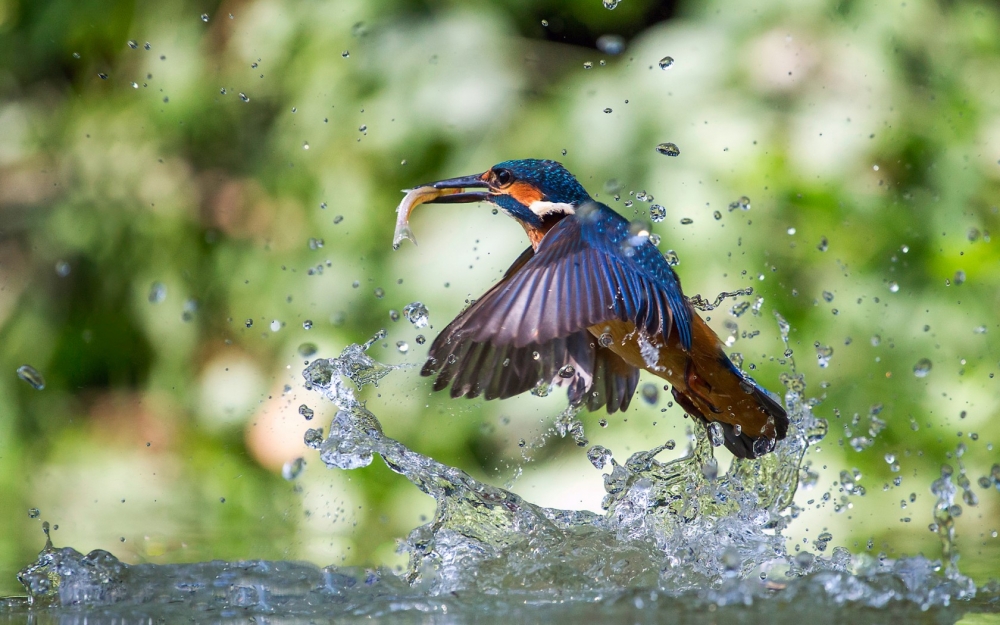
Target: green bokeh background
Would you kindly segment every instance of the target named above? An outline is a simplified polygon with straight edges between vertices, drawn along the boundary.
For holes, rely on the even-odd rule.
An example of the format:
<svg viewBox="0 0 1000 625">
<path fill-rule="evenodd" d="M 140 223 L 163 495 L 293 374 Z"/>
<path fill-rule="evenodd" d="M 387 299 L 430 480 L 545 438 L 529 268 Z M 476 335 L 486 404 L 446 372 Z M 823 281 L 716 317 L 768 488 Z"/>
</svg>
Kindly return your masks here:
<svg viewBox="0 0 1000 625">
<path fill-rule="evenodd" d="M 301 441 L 304 428 L 325 424 L 331 409 L 300 386 L 304 342 L 328 357 L 386 327 L 389 336 L 372 353 L 386 362 L 420 364 L 435 331 L 390 318 L 408 302 L 423 301 L 437 330 L 490 285 L 526 244 L 519 226 L 483 206 L 423 207 L 412 221 L 420 245 L 390 249 L 398 191 L 434 179 L 479 172 L 502 159 L 532 157 L 560 159 L 592 192 L 628 217 L 648 217 L 649 204 L 633 197 L 645 190 L 669 215 L 653 229 L 682 260 L 677 269 L 689 296 L 754 287 L 761 314 L 731 315 L 732 300 L 706 315 L 760 382 L 775 390 L 788 367 L 773 312 L 789 320 L 794 361 L 831 433 L 807 458 L 821 479 L 796 498 L 804 510 L 789 538 L 807 549 L 823 530 L 854 552 L 940 555 L 931 522 L 930 484 L 944 462 L 965 471 L 979 500 L 957 519 L 962 570 L 981 582 L 1000 575 L 1000 492 L 976 484 L 998 460 L 1000 440 L 1000 258 L 994 233 L 1000 232 L 1000 13 L 993 2 L 714 1 L 672 4 L 625 0 L 611 12 L 599 0 L 458 2 L 398 0 L 246 1 L 0 0 L 0 587 L 0 595 L 20 591 L 14 576 L 42 547 L 41 520 L 57 524 L 54 541 L 82 550 L 106 548 L 128 562 L 169 562 L 259 557 L 309 560 L 321 564 L 400 564 L 396 541 L 433 512 L 432 501 L 379 463 L 351 473 L 326 470 Z M 410 367 L 366 394 L 388 433 L 421 452 L 549 506 L 598 508 L 601 477 L 572 442 L 544 436 L 563 401 L 561 393 L 496 402 L 448 400 Z M 637 402 L 625 416 L 585 415 L 588 437 L 622 456 L 684 435 L 685 422 L 662 391 L 656 407 Z M 839 473 L 856 469 L 868 494 L 844 498 Z M 849 441 L 868 434 L 873 409 L 887 426 L 860 452 Z M 21 364 L 35 366 L 47 380 L 40 392 L 17 378 Z M 620 34 L 627 45 L 618 56 L 596 49 L 598 36 Z M 302 455 L 308 467 L 295 482 L 281 478 L 282 464 Z M 818 367 L 815 344 L 834 348 L 829 368 Z M 678 144 L 680 157 L 661 156 L 653 149 L 664 140 Z M 934 365 L 926 378 L 912 374 L 922 357 Z M 730 212 L 729 203 L 746 195 L 752 208 Z M 298 415 L 303 402 L 317 411 L 312 423 Z"/>
</svg>

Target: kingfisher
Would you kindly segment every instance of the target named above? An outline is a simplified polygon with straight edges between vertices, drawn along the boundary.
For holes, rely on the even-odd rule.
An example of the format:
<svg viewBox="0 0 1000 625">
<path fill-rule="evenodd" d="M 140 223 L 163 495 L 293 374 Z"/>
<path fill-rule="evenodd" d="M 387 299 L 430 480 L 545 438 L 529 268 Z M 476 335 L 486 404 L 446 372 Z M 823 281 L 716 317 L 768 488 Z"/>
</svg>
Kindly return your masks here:
<svg viewBox="0 0 1000 625">
<path fill-rule="evenodd" d="M 787 434 L 788 417 L 774 396 L 735 366 L 723 350 L 724 345 L 683 294 L 678 276 L 650 238 L 650 233 L 594 199 L 562 164 L 551 160 L 526 159 L 501 162 L 483 173 L 433 182 L 410 191 L 400 206 L 395 245 L 411 236 L 407 222 L 414 206 L 424 203 L 489 203 L 521 224 L 531 245 L 516 259 L 500 281 L 458 315 L 434 340 L 420 374 L 435 377 L 434 391 L 450 388 L 451 397 L 507 398 L 544 385 L 566 386 L 570 404 L 613 413 L 628 408 L 642 369 L 669 382 L 674 400 L 694 419 L 723 433 L 723 443 L 738 458 L 756 458 L 771 451 Z"/>
</svg>

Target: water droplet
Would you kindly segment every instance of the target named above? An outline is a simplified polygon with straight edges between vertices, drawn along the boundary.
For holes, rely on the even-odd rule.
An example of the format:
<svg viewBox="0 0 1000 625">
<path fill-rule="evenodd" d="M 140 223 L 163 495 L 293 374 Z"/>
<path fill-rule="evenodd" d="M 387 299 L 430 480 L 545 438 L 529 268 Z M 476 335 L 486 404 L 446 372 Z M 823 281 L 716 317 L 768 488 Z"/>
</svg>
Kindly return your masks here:
<svg viewBox="0 0 1000 625">
<path fill-rule="evenodd" d="M 962 270 L 957 270 L 954 275 L 954 282 L 957 286 L 963 284 L 966 280 L 966 273 Z"/>
<path fill-rule="evenodd" d="M 28 510 L 29 518 L 34 519 L 39 518 L 40 514 L 40 510 L 37 508 L 31 508 Z"/>
<path fill-rule="evenodd" d="M 161 282 L 155 282 L 151 285 L 148 297 L 148 301 L 153 304 L 157 304 L 163 302 L 167 295 L 167 287 Z"/>
<path fill-rule="evenodd" d="M 659 393 L 659 389 L 657 385 L 653 383 L 645 383 L 641 389 L 641 395 L 643 400 L 650 405 L 655 405 L 658 401 Z"/>
<path fill-rule="evenodd" d="M 963 500 L 968 506 L 973 507 L 978 505 L 979 501 L 977 496 L 970 490 L 966 489 L 963 493 Z"/>
<path fill-rule="evenodd" d="M 422 335 L 417 335 L 415 339 L 415 341 L 418 345 L 422 345 L 425 344 L 426 340 L 424 336 Z"/>
<path fill-rule="evenodd" d="M 541 19 L 541 25 L 544 27 L 548 27 L 548 23 L 549 24 L 547 20 L 543 19 L 542 21 Z"/>
<path fill-rule="evenodd" d="M 249 318 L 245 320 L 245 327 L 248 328 L 252 328 L 253 324 L 253 319 Z"/>
<path fill-rule="evenodd" d="M 308 319 L 304 320 L 302 325 L 305 330 L 311 330 L 313 326 L 313 321 Z"/>
<path fill-rule="evenodd" d="M 398 341 L 396 344 L 397 351 L 402 354 L 408 353 L 409 348 L 408 342 L 403 341 Z"/>
<path fill-rule="evenodd" d="M 817 248 L 819 251 L 823 252 L 827 251 L 829 244 L 828 240 L 826 236 L 822 236 Z"/>
<path fill-rule="evenodd" d="M 561 368 L 558 372 L 559 377 L 565 379 L 572 378 L 576 372 L 575 368 L 571 365 L 566 365 Z"/>
<path fill-rule="evenodd" d="M 613 112 L 612 108 L 608 107 L 603 110 L 604 113 L 609 114 Z"/>
<path fill-rule="evenodd" d="M 310 238 L 308 241 L 308 245 L 311 250 L 316 250 L 320 249 L 324 247 L 324 239 Z"/>
<path fill-rule="evenodd" d="M 717 220 L 721 220 L 722 216 L 722 213 L 719 211 L 717 210 L 713 212 L 713 217 Z"/>
<path fill-rule="evenodd" d="M 203 13 L 200 17 L 203 22 L 207 23 L 209 20 L 209 16 L 207 13 Z"/>
<path fill-rule="evenodd" d="M 916 363 L 913 368 L 914 375 L 919 378 L 924 378 L 929 374 L 932 368 L 932 363 L 928 358 L 923 358 Z"/>
<path fill-rule="evenodd" d="M 359 127 L 359 131 L 363 133 L 367 131 L 367 125 L 363 124 Z"/>
<path fill-rule="evenodd" d="M 609 463 L 612 457 L 611 451 L 600 445 L 596 445 L 587 450 L 587 455 L 588 459 L 596 469 L 601 470 Z"/>
<path fill-rule="evenodd" d="M 28 383 L 37 390 L 44 390 L 46 382 L 42 374 L 30 365 L 23 365 L 17 368 L 17 376 L 22 380 Z"/>
<path fill-rule="evenodd" d="M 970 242 L 974 242 L 978 240 L 981 234 L 978 228 L 973 227 L 968 230 L 967 234 L 967 238 Z"/>
<path fill-rule="evenodd" d="M 315 343 L 306 342 L 299 345 L 297 349 L 300 356 L 304 358 L 308 358 L 318 352 L 318 348 Z"/>
<path fill-rule="evenodd" d="M 413 324 L 415 328 L 422 328 L 428 326 L 428 319 L 429 311 L 423 303 L 416 301 L 404 306 L 403 313 L 409 322 Z"/>
<path fill-rule="evenodd" d="M 775 440 L 764 436 L 763 436 L 754 440 L 752 447 L 755 456 L 760 456 L 770 452 L 775 447 Z"/>
<path fill-rule="evenodd" d="M 350 54 L 348 50 L 344 50 L 341 56 L 344 58 L 349 58 L 350 56 Z"/>
<path fill-rule="evenodd" d="M 312 420 L 314 416 L 314 411 L 305 404 L 301 404 L 298 409 L 299 414 L 304 417 L 305 420 Z"/>
<path fill-rule="evenodd" d="M 102 80 L 107 80 L 108 76 L 108 74 L 107 73 L 99 72 L 98 75 Z"/>
<path fill-rule="evenodd" d="M 625 46 L 625 42 L 624 38 L 618 35 L 610 34 L 606 34 L 599 37 L 596 43 L 599 50 L 609 55 L 617 55 L 624 51 Z"/>
<path fill-rule="evenodd" d="M 282 325 L 281 321 L 279 320 L 273 320 L 270 324 L 270 330 L 273 332 L 277 332 L 281 329 Z"/>
<path fill-rule="evenodd" d="M 889 287 L 890 292 L 895 293 L 899 291 L 899 287 L 898 283 L 894 281 L 890 281 L 888 284 L 888 289 Z"/>
<path fill-rule="evenodd" d="M 308 142 L 304 142 L 303 145 L 303 149 L 305 150 L 309 150 L 310 148 L 310 146 Z"/>
<path fill-rule="evenodd" d="M 750 200 L 747 196 L 742 196 L 737 200 L 730 203 L 728 209 L 731 212 L 738 209 L 746 211 L 750 210 L 751 207 Z"/>
<path fill-rule="evenodd" d="M 301 456 L 291 461 L 284 463 L 282 470 L 282 477 L 286 480 L 291 481 L 297 479 L 304 469 L 306 462 Z"/>
<path fill-rule="evenodd" d="M 693 219 L 685 217 L 680 220 L 680 224 L 684 225 L 688 225 L 693 224 Z"/>
<path fill-rule="evenodd" d="M 241 92 L 238 94 L 240 99 L 244 102 L 248 102 L 251 100 L 250 99 L 245 93 Z"/>
<path fill-rule="evenodd" d="M 603 0 L 603 5 L 606 9 L 610 10 L 614 10 L 619 4 L 621 0 Z"/>
<path fill-rule="evenodd" d="M 673 143 L 669 142 L 664 142 L 656 146 L 656 151 L 661 154 L 668 156 L 675 157 L 679 155 L 680 151 L 677 145 Z"/>
<path fill-rule="evenodd" d="M 144 47 L 145 50 L 151 50 L 151 44 L 148 42 L 146 42 L 143 47 Z"/>
<path fill-rule="evenodd" d="M 583 65 L 584 69 L 590 69 L 593 67 L 593 63 L 588 61 L 589 62 L 584 62 Z"/>
<path fill-rule="evenodd" d="M 323 441 L 323 432 L 322 428 L 315 429 L 310 427 L 304 434 L 303 439 L 306 446 L 312 449 L 320 449 Z"/>
<path fill-rule="evenodd" d="M 710 441 L 713 447 L 718 447 L 723 445 L 725 441 L 723 426 L 719 422 L 714 422 L 709 424 L 707 429 Z"/>
<path fill-rule="evenodd" d="M 834 296 L 831 292 L 827 291 L 823 291 L 822 296 L 825 302 L 830 303 L 834 300 Z"/>
<path fill-rule="evenodd" d="M 335 225 L 341 223 L 344 219 L 343 215 L 338 215 L 334 217 L 333 222 Z"/>
<path fill-rule="evenodd" d="M 827 368 L 834 351 L 832 347 L 821 345 L 818 341 L 814 345 L 817 353 L 818 365 L 821 368 Z"/>
<path fill-rule="evenodd" d="M 609 348 L 613 343 L 613 336 L 609 333 L 605 332 L 600 335 L 599 339 L 599 343 L 602 347 Z"/>
<path fill-rule="evenodd" d="M 651 221 L 658 223 L 661 222 L 665 219 L 666 215 L 666 209 L 662 205 L 656 204 L 652 204 L 649 209 Z"/>
<path fill-rule="evenodd" d="M 136 49 L 139 47 L 137 41 L 133 40 L 129 40 L 127 43 L 128 47 L 132 49 Z"/>
<path fill-rule="evenodd" d="M 673 250 L 667 250 L 663 255 L 667 262 L 671 267 L 676 266 L 680 264 L 680 260 L 678 254 Z"/>
</svg>

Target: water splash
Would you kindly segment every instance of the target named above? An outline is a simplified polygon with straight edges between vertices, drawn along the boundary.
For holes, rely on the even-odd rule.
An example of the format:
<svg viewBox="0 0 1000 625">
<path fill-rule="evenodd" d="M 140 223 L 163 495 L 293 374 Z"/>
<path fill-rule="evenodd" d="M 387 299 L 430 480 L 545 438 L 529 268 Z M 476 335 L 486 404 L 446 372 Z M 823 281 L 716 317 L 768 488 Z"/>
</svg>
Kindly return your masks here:
<svg viewBox="0 0 1000 625">
<path fill-rule="evenodd" d="M 662 463 L 656 456 L 675 446 L 673 441 L 631 455 L 621 464 L 609 448 L 594 445 L 585 454 L 604 475 L 603 513 L 545 508 L 418 453 L 385 435 L 379 422 L 356 393 L 367 385 L 376 385 L 398 367 L 377 363 L 365 351 L 386 336 L 383 330 L 364 345 L 349 345 L 338 357 L 313 361 L 303 373 L 306 388 L 319 393 L 338 408 L 325 437 L 319 429 L 309 430 L 306 442 L 329 468 L 354 469 L 369 465 L 376 454 L 392 469 L 437 501 L 433 520 L 413 530 L 400 546 L 410 562 L 401 576 L 382 570 L 258 561 L 180 565 L 127 565 L 100 549 L 85 556 L 70 548 L 54 548 L 49 540 L 37 561 L 18 575 L 29 594 L 27 601 L 7 600 L 6 606 L 114 606 L 114 616 L 190 617 L 209 609 L 240 616 L 276 614 L 306 618 L 337 615 L 376 616 L 400 613 L 446 615 L 542 615 L 629 619 L 634 611 L 653 606 L 679 613 L 734 610 L 775 616 L 774 603 L 781 603 L 780 613 L 797 620 L 823 609 L 854 610 L 855 616 L 870 608 L 882 608 L 867 620 L 911 619 L 932 608 L 943 610 L 957 601 L 986 610 L 1000 598 L 998 588 L 979 590 L 958 572 L 954 528 L 956 486 L 950 465 L 934 485 L 936 526 L 944 546 L 945 564 L 919 556 L 895 560 L 852 555 L 840 546 L 823 556 L 831 535 L 820 535 L 814 545 L 819 553 L 788 553 L 782 532 L 802 511 L 792 503 L 800 475 L 811 485 L 805 451 L 826 434 L 827 422 L 814 416 L 803 377 L 792 370 L 783 376 L 790 425 L 788 436 L 773 452 L 757 460 L 737 459 L 722 473 L 703 428 L 688 432 L 686 456 Z M 553 430 L 586 446 L 583 429 L 573 409 L 558 416 Z M 776 315 L 787 347 L 789 324 Z M 959 488 L 969 481 L 959 464 Z"/>
<path fill-rule="evenodd" d="M 374 362 L 357 346 L 350 346 L 339 358 L 314 362 L 304 374 L 309 384 L 340 408 L 320 456 L 329 466 L 358 466 L 371 462 L 371 452 L 380 455 L 388 466 L 437 500 L 434 520 L 412 531 L 401 548 L 409 555 L 406 582 L 426 585 L 434 594 L 473 590 L 485 593 L 508 593 L 557 587 L 560 593 L 605 593 L 640 587 L 678 596 L 693 592 L 709 594 L 716 603 L 751 603 L 780 588 L 800 587 L 799 579 L 823 573 L 827 584 L 851 586 L 852 597 L 838 597 L 839 601 L 871 601 L 873 605 L 895 597 L 883 590 L 862 590 L 871 577 L 907 573 L 913 583 L 907 587 L 919 594 L 921 584 L 937 588 L 943 580 L 932 572 L 938 567 L 922 557 L 874 564 L 836 547 L 831 556 L 787 552 L 782 531 L 799 512 L 792 503 L 807 446 L 822 439 L 827 424 L 812 414 L 813 402 L 806 399 L 802 375 L 787 375 L 785 400 L 791 422 L 789 437 L 772 453 L 758 460 L 737 460 L 721 475 L 710 438 L 700 430 L 688 434 L 688 454 L 666 463 L 655 458 L 674 442 L 634 453 L 620 464 L 610 449 L 597 445 L 586 452 L 595 467 L 611 469 L 604 476 L 604 514 L 543 508 L 503 489 L 478 482 L 465 473 L 414 452 L 384 434 L 375 418 L 337 378 L 345 376 L 357 383 L 360 371 L 375 381 L 387 373 L 387 367 Z M 921 600 L 935 605 L 946 598 L 971 597 L 976 588 L 959 575 L 943 595 L 923 594 Z M 572 433 L 580 445 L 587 444 L 574 410 L 559 415 L 554 428 L 562 437 Z"/>
</svg>

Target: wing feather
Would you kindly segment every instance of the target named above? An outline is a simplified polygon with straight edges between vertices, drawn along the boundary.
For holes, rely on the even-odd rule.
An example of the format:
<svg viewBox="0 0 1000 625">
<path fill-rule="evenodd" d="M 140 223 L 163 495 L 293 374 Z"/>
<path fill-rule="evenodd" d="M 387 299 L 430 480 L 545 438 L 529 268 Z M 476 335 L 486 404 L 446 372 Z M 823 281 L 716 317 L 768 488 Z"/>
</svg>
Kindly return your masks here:
<svg viewBox="0 0 1000 625">
<path fill-rule="evenodd" d="M 654 245 L 642 240 L 632 245 L 626 220 L 600 204 L 586 216 L 568 216 L 552 227 L 535 249 L 526 249 L 498 283 L 451 322 L 434 341 L 422 375 L 436 375 L 435 391 L 452 385 L 451 396 L 506 398 L 529 390 L 541 382 L 568 385 L 573 403 L 585 401 L 591 409 L 605 405 L 610 413 L 627 408 L 638 382 L 638 372 L 610 350 L 600 347 L 587 328 L 611 320 L 629 321 L 649 334 L 665 336 L 678 330 L 683 348 L 690 349 L 691 315 L 676 276 Z M 559 370 L 570 363 L 579 371 L 568 379 L 557 379 Z"/>
</svg>

